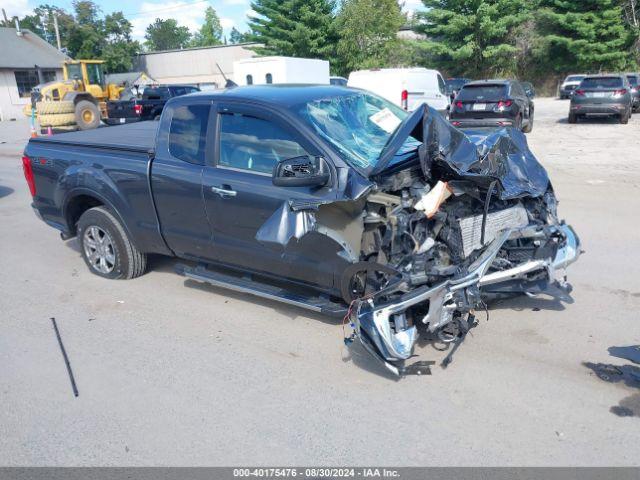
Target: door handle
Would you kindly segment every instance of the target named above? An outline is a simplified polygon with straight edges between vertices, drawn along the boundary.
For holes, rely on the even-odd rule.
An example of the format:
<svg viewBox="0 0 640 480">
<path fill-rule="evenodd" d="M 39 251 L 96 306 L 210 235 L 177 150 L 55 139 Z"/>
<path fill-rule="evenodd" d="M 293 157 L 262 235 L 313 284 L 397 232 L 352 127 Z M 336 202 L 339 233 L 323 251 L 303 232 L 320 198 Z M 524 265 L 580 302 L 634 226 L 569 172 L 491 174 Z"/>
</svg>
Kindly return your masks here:
<svg viewBox="0 0 640 480">
<path fill-rule="evenodd" d="M 221 196 L 222 198 L 227 197 L 235 197 L 237 194 L 237 192 L 233 190 L 216 187 L 212 186 L 211 189 L 212 192 Z"/>
</svg>

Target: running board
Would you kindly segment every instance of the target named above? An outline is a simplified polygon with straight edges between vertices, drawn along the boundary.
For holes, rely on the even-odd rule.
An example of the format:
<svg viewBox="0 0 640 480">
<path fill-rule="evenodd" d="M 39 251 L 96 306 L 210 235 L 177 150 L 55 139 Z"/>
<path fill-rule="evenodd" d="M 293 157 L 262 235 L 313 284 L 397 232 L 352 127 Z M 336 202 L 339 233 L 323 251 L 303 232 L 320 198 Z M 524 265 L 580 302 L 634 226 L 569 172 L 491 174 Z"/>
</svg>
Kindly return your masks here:
<svg viewBox="0 0 640 480">
<path fill-rule="evenodd" d="M 178 263 L 175 268 L 176 272 L 191 279 L 238 292 L 250 294 L 259 297 L 284 303 L 330 316 L 341 317 L 345 315 L 347 310 L 343 305 L 332 302 L 328 299 L 317 297 L 307 297 L 293 293 L 281 288 L 247 278 L 243 278 L 212 271 L 201 265 L 193 267 Z"/>
</svg>

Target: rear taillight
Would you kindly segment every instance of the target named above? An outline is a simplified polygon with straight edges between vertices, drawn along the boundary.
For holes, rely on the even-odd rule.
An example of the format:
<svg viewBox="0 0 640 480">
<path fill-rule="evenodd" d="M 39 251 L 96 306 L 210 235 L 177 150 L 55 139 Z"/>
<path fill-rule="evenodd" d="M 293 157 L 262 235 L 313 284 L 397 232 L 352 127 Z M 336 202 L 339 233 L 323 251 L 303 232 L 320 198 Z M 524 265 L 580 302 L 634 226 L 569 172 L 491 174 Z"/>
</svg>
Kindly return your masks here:
<svg viewBox="0 0 640 480">
<path fill-rule="evenodd" d="M 584 96 L 585 94 L 585 90 L 579 89 L 575 90 L 574 91 L 574 95 L 579 96 Z"/>
<path fill-rule="evenodd" d="M 512 100 L 500 100 L 498 103 L 498 108 L 502 108 L 509 107 L 512 105 Z"/>
<path fill-rule="evenodd" d="M 23 170 L 25 178 L 29 187 L 30 192 L 33 197 L 36 193 L 36 188 L 35 183 L 34 176 L 31 163 L 31 159 L 26 155 L 22 157 Z"/>
<path fill-rule="evenodd" d="M 456 101 L 455 104 L 456 108 L 461 109 L 463 109 L 463 103 L 460 101 Z"/>
<path fill-rule="evenodd" d="M 450 123 L 454 126 L 460 126 L 461 124 L 461 122 L 457 121 L 453 121 Z"/>
<path fill-rule="evenodd" d="M 136 104 L 135 104 L 133 108 L 134 108 L 134 113 L 137 115 L 141 115 L 142 113 L 142 105 Z"/>
<path fill-rule="evenodd" d="M 614 96 L 622 96 L 626 94 L 627 93 L 627 89 L 619 89 L 614 92 Z"/>
<path fill-rule="evenodd" d="M 401 105 L 403 109 L 408 110 L 408 92 L 406 89 L 401 92 Z"/>
</svg>

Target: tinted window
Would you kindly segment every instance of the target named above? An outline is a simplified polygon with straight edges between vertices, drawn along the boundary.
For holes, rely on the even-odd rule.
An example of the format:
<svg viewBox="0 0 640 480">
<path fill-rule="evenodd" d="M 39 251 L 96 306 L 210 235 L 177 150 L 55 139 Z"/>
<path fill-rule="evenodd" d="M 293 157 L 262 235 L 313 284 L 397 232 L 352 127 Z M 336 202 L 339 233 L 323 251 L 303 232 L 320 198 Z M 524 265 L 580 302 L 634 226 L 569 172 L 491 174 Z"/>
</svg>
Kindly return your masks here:
<svg viewBox="0 0 640 480">
<path fill-rule="evenodd" d="M 638 84 L 638 77 L 634 75 L 628 75 L 627 78 L 630 84 L 634 86 L 637 86 Z"/>
<path fill-rule="evenodd" d="M 306 151 L 298 144 L 288 132 L 271 122 L 253 117 L 236 114 L 220 114 L 220 152 L 219 165 L 258 172 L 271 174 L 277 161 L 304 155 L 307 155 Z"/>
<path fill-rule="evenodd" d="M 498 100 L 506 97 L 506 85 L 488 85 L 465 85 L 460 91 L 457 98 L 459 100 L 467 101 L 476 100 Z"/>
<path fill-rule="evenodd" d="M 565 81 L 568 82 L 575 82 L 580 81 L 586 77 L 579 75 L 573 75 L 575 76 L 571 76 L 567 77 Z"/>
<path fill-rule="evenodd" d="M 520 83 L 513 83 L 511 87 L 511 91 L 513 95 L 522 96 L 526 96 L 526 95 L 522 86 Z"/>
<path fill-rule="evenodd" d="M 252 85 L 253 83 L 253 79 L 252 75 L 247 75 L 246 77 L 246 81 L 247 85 Z"/>
<path fill-rule="evenodd" d="M 193 105 L 177 107 L 173 110 L 169 134 L 169 150 L 172 156 L 191 163 L 203 164 L 205 157 L 206 133 L 208 121 L 209 109 L 209 105 Z"/>
<path fill-rule="evenodd" d="M 267 84 L 272 84 L 273 82 L 272 75 L 271 73 L 267 73 L 265 77 L 265 80 Z"/>
<path fill-rule="evenodd" d="M 622 78 L 618 77 L 589 77 L 591 78 L 586 78 L 581 82 L 580 87 L 590 89 L 604 89 L 619 88 L 623 86 Z"/>
<path fill-rule="evenodd" d="M 143 98 L 151 100 L 158 100 L 170 97 L 169 96 L 169 92 L 168 88 L 146 88 L 143 94 Z"/>
</svg>

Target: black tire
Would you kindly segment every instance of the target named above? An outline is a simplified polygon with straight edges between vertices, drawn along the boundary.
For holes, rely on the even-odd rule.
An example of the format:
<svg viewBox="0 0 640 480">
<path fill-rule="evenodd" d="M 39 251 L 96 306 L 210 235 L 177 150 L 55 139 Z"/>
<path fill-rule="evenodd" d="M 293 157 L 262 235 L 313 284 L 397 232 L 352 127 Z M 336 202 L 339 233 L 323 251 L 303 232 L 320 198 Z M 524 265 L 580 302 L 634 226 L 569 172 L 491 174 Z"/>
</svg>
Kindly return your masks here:
<svg viewBox="0 0 640 480">
<path fill-rule="evenodd" d="M 577 123 L 577 118 L 576 114 L 570 113 L 568 117 L 568 123 L 573 124 Z"/>
<path fill-rule="evenodd" d="M 619 120 L 620 124 L 628 124 L 630 116 L 630 112 L 628 111 L 623 114 L 620 115 Z"/>
<path fill-rule="evenodd" d="M 534 111 L 530 109 L 529 119 L 527 125 L 522 129 L 523 133 L 529 133 L 531 132 L 533 128 L 534 118 Z"/>
<path fill-rule="evenodd" d="M 97 105 L 87 100 L 81 100 L 76 104 L 75 113 L 75 119 L 79 129 L 82 130 L 88 130 L 97 128 L 100 124 L 100 111 Z"/>
<path fill-rule="evenodd" d="M 78 238 L 83 259 L 91 272 L 102 277 L 112 279 L 131 279 L 140 276 L 145 272 L 147 260 L 146 254 L 141 252 L 133 245 L 119 220 L 107 209 L 103 207 L 94 207 L 83 213 L 77 224 Z M 92 252 L 97 252 L 95 256 L 91 256 Z"/>
</svg>

